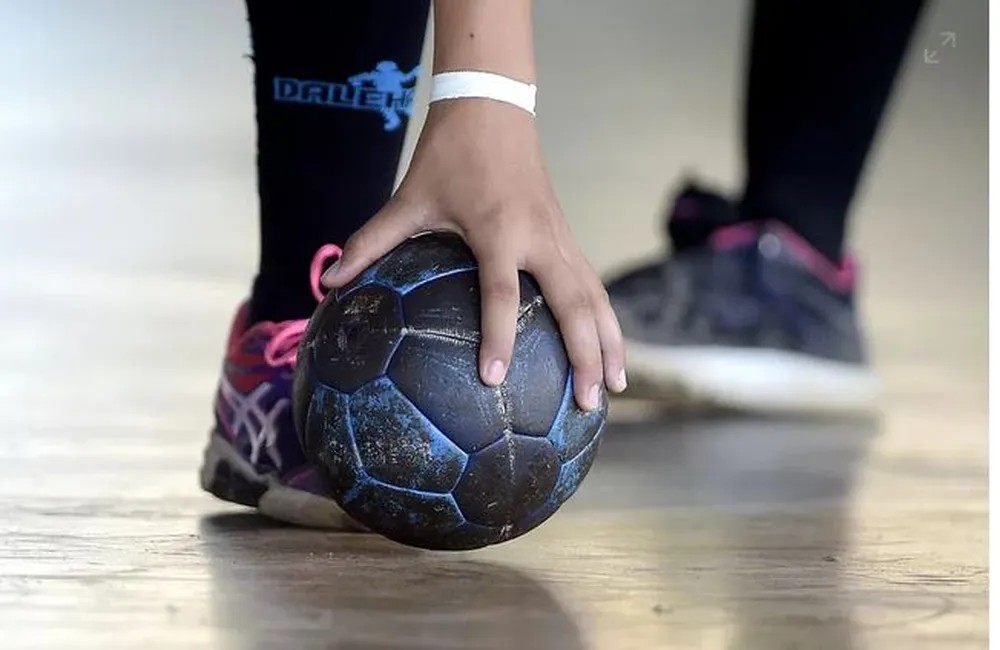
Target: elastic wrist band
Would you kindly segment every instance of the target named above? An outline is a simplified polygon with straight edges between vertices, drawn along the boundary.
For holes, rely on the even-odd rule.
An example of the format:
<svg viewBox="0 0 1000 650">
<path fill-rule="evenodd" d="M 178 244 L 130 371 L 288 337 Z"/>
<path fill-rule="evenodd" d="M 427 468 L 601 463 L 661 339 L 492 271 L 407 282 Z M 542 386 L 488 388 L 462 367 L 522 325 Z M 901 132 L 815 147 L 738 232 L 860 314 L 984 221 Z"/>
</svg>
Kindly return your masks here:
<svg viewBox="0 0 1000 650">
<path fill-rule="evenodd" d="M 537 86 L 521 82 L 498 74 L 475 71 L 453 71 L 433 75 L 430 102 L 449 99 L 472 98 L 485 98 L 512 104 L 535 116 L 535 109 Z"/>
</svg>

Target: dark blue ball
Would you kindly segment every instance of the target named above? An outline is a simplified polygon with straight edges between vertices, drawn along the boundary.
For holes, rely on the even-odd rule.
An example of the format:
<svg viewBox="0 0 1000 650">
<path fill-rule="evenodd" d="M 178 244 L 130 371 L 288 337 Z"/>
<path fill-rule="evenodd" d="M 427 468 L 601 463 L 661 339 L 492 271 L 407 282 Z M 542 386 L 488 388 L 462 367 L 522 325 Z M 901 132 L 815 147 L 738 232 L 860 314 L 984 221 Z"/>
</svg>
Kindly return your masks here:
<svg viewBox="0 0 1000 650">
<path fill-rule="evenodd" d="M 328 484 L 333 497 L 349 515 L 368 528 L 404 544 L 431 549 L 473 549 L 513 539 L 545 522 L 577 489 L 593 463 L 606 419 L 607 397 L 602 393 L 601 408 L 589 413 L 579 410 L 573 398 L 572 373 L 558 328 L 533 279 L 523 272 L 520 277 L 521 301 L 514 355 L 504 384 L 492 389 L 479 379 L 480 299 L 476 260 L 464 242 L 453 234 L 431 233 L 405 241 L 338 293 L 328 295 L 314 314 L 300 348 L 294 391 L 294 413 L 306 455 Z"/>
</svg>

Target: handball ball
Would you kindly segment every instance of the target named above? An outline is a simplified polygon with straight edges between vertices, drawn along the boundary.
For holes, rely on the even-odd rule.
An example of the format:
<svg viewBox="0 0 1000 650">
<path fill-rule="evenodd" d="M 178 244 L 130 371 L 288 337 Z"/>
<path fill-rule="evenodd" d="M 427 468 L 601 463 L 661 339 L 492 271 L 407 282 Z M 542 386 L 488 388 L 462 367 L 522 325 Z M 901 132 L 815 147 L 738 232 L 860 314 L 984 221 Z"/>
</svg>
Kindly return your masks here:
<svg viewBox="0 0 1000 650">
<path fill-rule="evenodd" d="M 476 260 L 462 238 L 452 234 L 430 233 L 408 239 L 339 291 L 329 293 L 314 313 L 300 347 L 295 381 L 293 409 L 304 450 L 339 505 L 358 523 L 397 542 L 426 549 L 449 550 L 473 549 L 514 539 L 546 521 L 577 489 L 595 460 L 607 414 L 607 395 L 602 391 L 600 407 L 588 413 L 577 408 L 573 394 L 573 375 L 559 329 L 534 280 L 527 273 L 520 273 L 520 303 L 515 347 L 506 379 L 498 388 L 485 385 L 479 376 L 480 294 Z"/>
</svg>

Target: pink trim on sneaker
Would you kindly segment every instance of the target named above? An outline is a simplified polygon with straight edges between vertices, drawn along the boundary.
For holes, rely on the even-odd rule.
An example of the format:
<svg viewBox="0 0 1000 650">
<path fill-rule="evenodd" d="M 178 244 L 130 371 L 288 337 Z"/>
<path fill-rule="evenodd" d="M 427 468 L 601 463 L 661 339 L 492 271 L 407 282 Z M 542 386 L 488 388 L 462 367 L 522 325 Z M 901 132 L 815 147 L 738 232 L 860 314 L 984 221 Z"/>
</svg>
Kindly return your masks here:
<svg viewBox="0 0 1000 650">
<path fill-rule="evenodd" d="M 857 274 L 857 263 L 853 255 L 845 254 L 838 265 L 817 250 L 795 231 L 782 223 L 772 221 L 767 224 L 791 251 L 793 255 L 803 263 L 810 271 L 832 289 L 845 294 L 853 289 Z"/>
<path fill-rule="evenodd" d="M 308 325 L 308 319 L 299 319 L 270 324 L 273 328 L 273 335 L 263 350 L 263 356 L 266 363 L 273 367 L 279 367 L 283 365 L 295 365 L 297 361 L 297 351 Z M 320 282 L 322 274 L 327 263 L 332 259 L 341 257 L 342 251 L 337 245 L 328 244 L 321 247 L 313 258 L 310 269 L 310 287 L 317 302 L 321 302 L 325 297 Z"/>
<path fill-rule="evenodd" d="M 720 228 L 712 233 L 710 240 L 711 247 L 723 251 L 741 247 L 747 246 L 755 242 L 759 236 L 759 228 L 754 224 L 748 222 Z"/>
<path fill-rule="evenodd" d="M 845 254 L 838 265 L 819 252 L 797 233 L 783 223 L 768 220 L 765 224 L 765 231 L 769 231 L 776 235 L 795 257 L 813 274 L 833 290 L 842 293 L 847 293 L 853 289 L 857 275 L 857 262 L 853 255 Z M 761 234 L 760 225 L 751 222 L 721 228 L 713 233 L 710 241 L 712 247 L 718 250 L 729 250 L 754 244 Z"/>
</svg>

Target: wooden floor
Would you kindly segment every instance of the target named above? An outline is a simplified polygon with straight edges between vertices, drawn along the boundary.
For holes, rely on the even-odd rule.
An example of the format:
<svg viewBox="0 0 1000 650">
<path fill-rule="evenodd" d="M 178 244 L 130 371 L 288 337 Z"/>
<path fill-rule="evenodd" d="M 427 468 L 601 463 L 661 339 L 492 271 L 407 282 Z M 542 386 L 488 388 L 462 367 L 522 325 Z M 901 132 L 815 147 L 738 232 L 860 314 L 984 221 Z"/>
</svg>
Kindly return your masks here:
<svg viewBox="0 0 1000 650">
<path fill-rule="evenodd" d="M 986 281 L 985 2 L 940 2 L 923 28 L 859 203 L 852 233 L 865 261 L 864 305 L 885 390 L 884 412 L 871 422 L 814 422 L 686 415 L 623 402 L 614 403 L 605 447 L 579 494 L 547 524 L 520 540 L 484 552 L 438 554 L 414 551 L 368 535 L 313 532 L 276 525 L 199 492 L 196 477 L 227 320 L 247 286 L 256 255 L 250 92 L 240 3 L 183 3 L 190 23 L 170 18 L 177 3 L 105 1 L 85 10 L 67 0 L 59 22 L 40 8 L 56 3 L 17 3 L 0 26 L 0 55 L 13 43 L 30 55 L 7 79 L 0 125 L 0 648 L 224 648 L 623 650 L 724 648 L 729 650 L 983 648 L 987 637 Z M 539 4 L 540 54 L 548 108 L 541 116 L 554 178 L 586 250 L 601 270 L 654 250 L 655 214 L 665 185 L 688 163 L 726 185 L 738 178 L 734 103 L 741 17 L 726 0 L 680 3 L 553 0 Z M 945 28 L 957 29 L 959 46 L 931 67 L 920 63 L 921 49 Z M 584 68 L 610 78 L 606 91 L 590 99 Z M 634 215 L 607 233 L 606 218 L 611 214 Z M 597 126 L 608 115 L 617 115 L 613 137 Z M 156 80 L 138 84 L 141 70 L 163 69 Z M 561 29 L 561 17 L 573 14 L 581 31 Z M 651 87 L 653 71 L 676 84 Z"/>
</svg>

